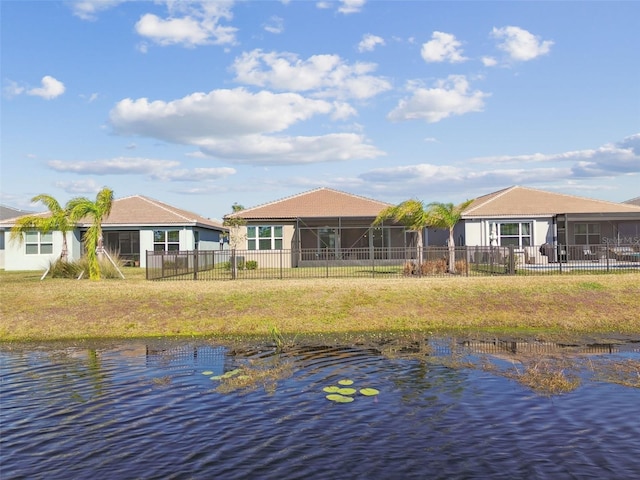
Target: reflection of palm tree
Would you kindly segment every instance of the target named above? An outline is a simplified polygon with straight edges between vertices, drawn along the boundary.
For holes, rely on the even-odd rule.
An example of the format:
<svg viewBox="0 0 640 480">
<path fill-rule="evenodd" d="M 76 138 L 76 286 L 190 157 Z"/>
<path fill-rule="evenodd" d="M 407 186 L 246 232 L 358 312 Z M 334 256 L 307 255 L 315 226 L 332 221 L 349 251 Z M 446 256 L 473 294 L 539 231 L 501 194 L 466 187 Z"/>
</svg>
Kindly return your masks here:
<svg viewBox="0 0 640 480">
<path fill-rule="evenodd" d="M 426 214 L 427 218 L 427 224 L 432 227 L 439 228 L 444 228 L 449 230 L 449 238 L 448 242 L 449 254 L 449 273 L 456 273 L 455 260 L 455 250 L 454 229 L 455 225 L 459 222 L 462 216 L 462 212 L 471 204 L 473 200 L 468 200 L 456 206 L 452 203 L 444 203 L 434 202 L 429 204 Z"/>
<path fill-rule="evenodd" d="M 97 195 L 95 202 L 83 197 L 78 197 L 71 200 L 67 203 L 67 209 L 69 210 L 71 221 L 76 222 L 84 217 L 90 217 L 92 220 L 92 224 L 87 231 L 84 238 L 85 246 L 89 262 L 89 271 L 90 279 L 99 281 L 101 277 L 98 254 L 100 256 L 104 253 L 102 230 L 102 221 L 110 214 L 113 201 L 113 191 L 105 186 Z"/>
<path fill-rule="evenodd" d="M 20 217 L 12 228 L 10 238 L 22 242 L 25 233 L 29 231 L 36 230 L 43 234 L 56 230 L 62 232 L 62 247 L 60 259 L 65 260 L 68 254 L 67 237 L 67 233 L 73 229 L 74 225 L 70 220 L 68 210 L 61 207 L 58 201 L 49 195 L 45 194 L 41 194 L 32 198 L 31 202 L 41 202 L 47 207 L 50 213 L 50 216 L 34 215 L 29 215 Z"/>
</svg>

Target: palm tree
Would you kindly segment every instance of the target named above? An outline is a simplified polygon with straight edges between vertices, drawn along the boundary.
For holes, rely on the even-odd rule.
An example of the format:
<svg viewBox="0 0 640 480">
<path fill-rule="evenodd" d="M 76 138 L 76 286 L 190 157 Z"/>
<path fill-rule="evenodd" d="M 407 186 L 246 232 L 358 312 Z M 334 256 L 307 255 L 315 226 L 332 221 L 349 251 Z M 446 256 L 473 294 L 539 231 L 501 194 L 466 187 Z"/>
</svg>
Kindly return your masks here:
<svg viewBox="0 0 640 480">
<path fill-rule="evenodd" d="M 74 223 L 85 217 L 90 217 L 92 220 L 92 224 L 87 231 L 84 237 L 85 249 L 86 249 L 89 262 L 89 276 L 91 280 L 100 280 L 101 276 L 98 255 L 102 255 L 103 251 L 102 221 L 110 214 L 113 201 L 113 191 L 105 186 L 97 195 L 95 202 L 83 197 L 79 197 L 72 199 L 67 203 L 66 207 L 69 212 L 70 218 Z"/>
<path fill-rule="evenodd" d="M 449 251 L 449 273 L 456 273 L 455 264 L 455 250 L 454 229 L 455 225 L 459 222 L 462 216 L 462 212 L 471 204 L 473 200 L 468 200 L 458 205 L 451 203 L 432 202 L 427 206 L 426 217 L 426 221 L 427 225 L 432 227 L 449 229 L 449 239 L 448 243 Z"/>
<path fill-rule="evenodd" d="M 422 264 L 423 248 L 423 230 L 428 224 L 428 217 L 423 202 L 415 199 L 409 199 L 395 206 L 391 206 L 386 208 L 380 212 L 374 221 L 372 225 L 380 225 L 386 220 L 390 219 L 405 226 L 410 231 L 415 231 L 417 234 L 417 242 L 418 264 Z"/>
<path fill-rule="evenodd" d="M 10 239 L 22 242 L 24 238 L 23 234 L 29 231 L 36 230 L 42 233 L 46 233 L 57 230 L 61 232 L 63 241 L 60 259 L 65 261 L 68 254 L 67 233 L 74 228 L 74 222 L 70 221 L 68 209 L 61 207 L 58 201 L 51 196 L 46 194 L 40 194 L 30 200 L 35 203 L 40 202 L 46 206 L 50 212 L 50 216 L 34 215 L 28 215 L 19 218 L 11 229 Z"/>
</svg>

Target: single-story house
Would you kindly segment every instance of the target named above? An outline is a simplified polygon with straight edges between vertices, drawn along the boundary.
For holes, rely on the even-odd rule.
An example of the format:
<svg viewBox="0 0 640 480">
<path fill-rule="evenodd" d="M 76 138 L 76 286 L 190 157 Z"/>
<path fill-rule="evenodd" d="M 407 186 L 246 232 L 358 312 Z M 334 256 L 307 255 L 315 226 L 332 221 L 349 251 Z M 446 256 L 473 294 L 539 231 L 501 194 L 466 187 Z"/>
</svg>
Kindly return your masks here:
<svg viewBox="0 0 640 480">
<path fill-rule="evenodd" d="M 475 246 L 513 246 L 533 258 L 543 244 L 566 247 L 573 259 L 602 253 L 607 249 L 623 245 L 636 251 L 640 250 L 640 207 L 631 203 L 618 203 L 544 191 L 520 186 L 514 186 L 476 198 L 463 212 L 461 220 L 454 230 L 456 245 Z M 425 245 L 444 245 L 448 237 L 448 232 L 427 228 Z"/>
<path fill-rule="evenodd" d="M 4 205 L 0 205 L 0 222 L 9 219 L 30 214 L 34 213 L 34 212 L 18 209 Z M 0 269 L 4 268 L 5 260 L 5 244 L 6 240 L 5 231 L 2 229 L 0 229 Z"/>
<path fill-rule="evenodd" d="M 244 222 L 236 234 L 236 249 L 253 251 L 288 250 L 292 255 L 285 260 L 287 267 L 315 266 L 324 264 L 328 259 L 351 263 L 366 262 L 375 257 L 380 261 L 391 260 L 394 256 L 406 254 L 401 249 L 415 244 L 415 233 L 406 231 L 404 227 L 389 222 L 373 228 L 372 224 L 379 213 L 391 204 L 327 188 L 319 188 L 269 203 L 235 212 L 224 217 L 229 220 L 238 219 Z"/>
<path fill-rule="evenodd" d="M 115 252 L 130 265 L 146 266 L 146 251 L 218 250 L 223 247 L 223 238 L 229 230 L 220 223 L 144 196 L 136 195 L 113 200 L 111 213 L 102 223 L 104 248 L 108 251 Z M 22 242 L 10 240 L 10 230 L 18 218 L 0 220 L 0 229 L 5 235 L 5 260 L 4 269 L 9 270 L 45 270 L 50 262 L 58 258 L 62 252 L 63 238 L 60 230 L 42 234 L 35 231 L 24 238 Z M 75 260 L 81 257 L 83 252 L 82 237 L 91 225 L 91 219 L 81 219 L 72 231 L 67 233 L 68 259 Z M 49 211 L 35 215 L 50 215 Z"/>
</svg>

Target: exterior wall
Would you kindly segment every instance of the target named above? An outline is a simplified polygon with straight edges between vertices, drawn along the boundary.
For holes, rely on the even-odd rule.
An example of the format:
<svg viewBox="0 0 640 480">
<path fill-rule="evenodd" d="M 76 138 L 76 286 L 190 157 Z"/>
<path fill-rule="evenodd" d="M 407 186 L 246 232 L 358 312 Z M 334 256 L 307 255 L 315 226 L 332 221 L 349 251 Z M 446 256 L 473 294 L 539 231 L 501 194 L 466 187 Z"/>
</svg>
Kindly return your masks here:
<svg viewBox="0 0 640 480">
<path fill-rule="evenodd" d="M 10 271 L 35 271 L 40 270 L 45 271 L 49 266 L 53 262 L 59 257 L 62 250 L 63 238 L 62 233 L 58 231 L 53 231 L 52 236 L 53 250 L 51 254 L 33 254 L 27 255 L 25 243 L 15 240 L 7 239 L 5 246 L 5 270 Z M 73 235 L 70 231 L 67 235 L 68 244 L 73 236 Z"/>
<path fill-rule="evenodd" d="M 541 245 L 544 243 L 553 243 L 554 239 L 553 223 L 552 218 L 547 218 L 539 217 L 537 218 L 505 218 L 483 219 L 473 219 L 463 220 L 464 230 L 464 238 L 466 246 L 490 246 L 491 225 L 494 223 L 525 222 L 532 222 L 532 246 Z"/>
</svg>

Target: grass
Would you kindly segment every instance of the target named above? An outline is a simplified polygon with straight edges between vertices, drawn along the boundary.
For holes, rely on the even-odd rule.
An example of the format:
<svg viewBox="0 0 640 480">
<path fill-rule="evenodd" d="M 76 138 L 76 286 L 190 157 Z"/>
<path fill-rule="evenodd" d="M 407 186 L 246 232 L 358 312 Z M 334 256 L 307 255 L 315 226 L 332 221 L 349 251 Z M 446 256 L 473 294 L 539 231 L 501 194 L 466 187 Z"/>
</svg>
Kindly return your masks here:
<svg viewBox="0 0 640 480">
<path fill-rule="evenodd" d="M 0 341 L 69 339 L 260 335 L 268 336 L 275 331 L 282 335 L 376 331 L 422 331 L 438 333 L 476 332 L 556 335 L 605 332 L 640 333 L 640 274 L 591 276 L 582 275 L 528 277 L 490 277 L 301 279 L 297 280 L 176 281 L 151 282 L 144 279 L 144 269 L 124 268 L 125 279 L 112 279 L 99 281 L 41 278 L 41 272 L 0 272 Z"/>
</svg>

